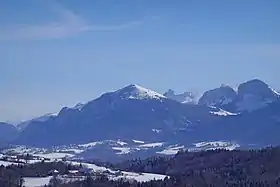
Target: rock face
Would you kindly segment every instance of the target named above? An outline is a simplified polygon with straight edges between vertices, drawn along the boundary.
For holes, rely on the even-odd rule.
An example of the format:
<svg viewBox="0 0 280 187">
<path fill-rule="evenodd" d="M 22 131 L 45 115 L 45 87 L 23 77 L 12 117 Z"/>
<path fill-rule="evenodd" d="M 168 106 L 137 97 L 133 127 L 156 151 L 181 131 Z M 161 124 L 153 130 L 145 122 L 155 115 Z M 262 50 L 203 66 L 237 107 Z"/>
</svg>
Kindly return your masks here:
<svg viewBox="0 0 280 187">
<path fill-rule="evenodd" d="M 195 95 L 191 92 L 185 92 L 181 94 L 175 94 L 175 91 L 170 89 L 165 93 L 163 95 L 166 97 L 173 100 L 177 101 L 181 103 L 191 104 L 195 104 L 197 103 Z"/>
<path fill-rule="evenodd" d="M 221 87 L 205 92 L 201 98 L 200 98 L 198 103 L 201 105 L 203 105 L 215 107 L 219 108 L 228 109 L 227 105 L 228 106 L 235 102 L 238 98 L 238 95 L 234 89 L 228 86 L 222 85 Z"/>
<path fill-rule="evenodd" d="M 279 100 L 279 94 L 273 90 L 265 83 L 257 79 L 256 79 L 248 81 L 242 84 L 238 87 L 238 100 L 236 104 L 237 108 L 236 106 L 237 111 L 251 111 L 262 108 L 275 101 Z"/>
<path fill-rule="evenodd" d="M 278 93 L 272 89 L 265 83 L 258 79 L 254 79 L 246 82 L 239 85 L 237 93 L 231 87 L 227 86 L 222 86 L 218 88 L 205 92 L 203 96 L 200 98 L 199 103 L 200 104 L 208 106 L 212 106 L 233 112 L 251 112 L 258 109 L 262 108 L 266 106 L 270 103 L 277 101 L 280 98 Z"/>
</svg>

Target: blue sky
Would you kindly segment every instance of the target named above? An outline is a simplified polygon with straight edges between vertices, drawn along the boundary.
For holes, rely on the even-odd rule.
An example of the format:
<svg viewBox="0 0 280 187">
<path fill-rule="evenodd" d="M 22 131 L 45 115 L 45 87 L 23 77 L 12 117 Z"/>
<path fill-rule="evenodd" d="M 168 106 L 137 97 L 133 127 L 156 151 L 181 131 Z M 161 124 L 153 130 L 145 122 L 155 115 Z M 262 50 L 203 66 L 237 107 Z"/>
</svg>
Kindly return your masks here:
<svg viewBox="0 0 280 187">
<path fill-rule="evenodd" d="M 165 92 L 169 87 L 178 92 L 193 91 L 200 93 L 208 89 L 216 87 L 223 83 L 235 86 L 244 81 L 254 78 L 260 78 L 276 89 L 280 90 L 280 0 L 257 1 L 249 0 L 245 1 L 241 0 L 230 1 L 218 0 L 213 1 L 203 0 L 180 0 L 176 1 L 162 0 L 120 0 L 116 1 L 90 0 L 79 1 L 75 0 L 28 0 L 24 1 L 14 0 L 0 1 L 0 63 L 1 71 L 0 84 L 1 88 L 0 99 L 0 121 L 15 121 L 22 120 L 46 113 L 59 111 L 62 106 L 71 106 L 77 103 L 94 99 L 104 92 L 114 90 L 132 83 L 139 84 L 159 92 Z"/>
</svg>

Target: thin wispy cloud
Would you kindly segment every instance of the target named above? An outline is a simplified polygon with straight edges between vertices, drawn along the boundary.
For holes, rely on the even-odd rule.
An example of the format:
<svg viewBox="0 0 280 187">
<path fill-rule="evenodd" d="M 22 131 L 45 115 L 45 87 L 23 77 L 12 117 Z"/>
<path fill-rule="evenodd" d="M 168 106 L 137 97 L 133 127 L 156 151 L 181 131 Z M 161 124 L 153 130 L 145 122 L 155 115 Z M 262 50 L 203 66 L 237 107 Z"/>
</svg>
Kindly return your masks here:
<svg viewBox="0 0 280 187">
<path fill-rule="evenodd" d="M 0 40 L 26 40 L 55 39 L 72 36 L 84 32 L 110 31 L 117 31 L 134 27 L 141 24 L 142 20 L 133 21 L 114 25 L 96 25 L 88 23 L 87 21 L 76 14 L 69 9 L 67 9 L 61 5 L 56 2 L 51 4 L 50 8 L 53 12 L 59 16 L 59 20 L 49 22 L 49 23 L 33 25 L 27 24 L 13 25 L 4 27 L 0 27 Z"/>
</svg>

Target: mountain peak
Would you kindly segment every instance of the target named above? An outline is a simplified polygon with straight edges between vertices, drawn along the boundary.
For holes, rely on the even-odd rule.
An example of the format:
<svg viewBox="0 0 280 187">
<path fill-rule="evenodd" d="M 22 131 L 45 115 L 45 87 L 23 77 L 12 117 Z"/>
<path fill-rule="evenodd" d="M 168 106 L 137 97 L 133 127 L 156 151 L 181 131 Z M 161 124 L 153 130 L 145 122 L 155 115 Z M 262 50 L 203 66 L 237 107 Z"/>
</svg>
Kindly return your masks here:
<svg viewBox="0 0 280 187">
<path fill-rule="evenodd" d="M 116 91 L 116 92 L 121 98 L 128 99 L 158 99 L 167 98 L 161 94 L 158 93 L 149 89 L 148 89 L 136 84 L 131 84 L 123 88 Z"/>
<path fill-rule="evenodd" d="M 173 100 L 183 103 L 196 103 L 196 99 L 194 94 L 191 92 L 185 92 L 180 94 L 176 94 L 174 90 L 170 89 L 168 91 L 163 94 L 166 97 Z"/>
<path fill-rule="evenodd" d="M 239 85 L 238 90 L 238 92 L 241 96 L 248 95 L 248 94 L 258 96 L 264 98 L 274 98 L 279 94 L 272 89 L 264 82 L 258 79 L 253 79 Z"/>
<path fill-rule="evenodd" d="M 229 86 L 225 85 L 221 85 L 219 88 L 213 89 L 205 92 L 201 98 L 199 100 L 199 104 L 210 106 L 220 107 L 224 105 L 230 104 L 232 102 L 237 98 L 237 94 L 234 89 Z"/>
<path fill-rule="evenodd" d="M 237 104 L 239 112 L 240 111 L 244 110 L 251 111 L 261 108 L 272 102 L 273 102 L 279 99 L 279 94 L 275 91 L 269 87 L 269 85 L 262 81 L 258 79 L 253 79 L 239 85 L 238 90 L 239 101 Z"/>
</svg>

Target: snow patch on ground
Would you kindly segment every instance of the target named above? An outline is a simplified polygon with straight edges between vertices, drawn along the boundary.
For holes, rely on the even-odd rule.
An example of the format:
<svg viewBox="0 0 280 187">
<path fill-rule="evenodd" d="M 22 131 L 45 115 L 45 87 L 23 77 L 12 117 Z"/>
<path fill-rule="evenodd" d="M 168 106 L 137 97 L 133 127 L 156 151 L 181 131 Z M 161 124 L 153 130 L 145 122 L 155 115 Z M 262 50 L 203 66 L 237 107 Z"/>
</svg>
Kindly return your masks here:
<svg viewBox="0 0 280 187">
<path fill-rule="evenodd" d="M 80 164 L 85 167 L 88 168 L 92 169 L 94 172 L 100 172 L 109 171 L 113 173 L 114 171 L 108 168 L 103 167 L 95 165 L 95 164 L 86 163 L 73 161 L 68 161 L 66 162 L 75 166 L 79 166 Z"/>
<path fill-rule="evenodd" d="M 144 141 L 136 140 L 132 140 L 134 143 L 142 144 L 146 143 Z"/>
<path fill-rule="evenodd" d="M 61 153 L 55 152 L 53 153 L 48 153 L 38 154 L 34 154 L 34 156 L 36 156 L 48 159 L 61 159 L 67 157 L 73 157 L 76 155 L 67 153 Z"/>
<path fill-rule="evenodd" d="M 210 142 L 199 142 L 194 144 L 195 148 L 198 148 L 198 150 L 207 150 L 220 149 L 233 150 L 239 147 L 240 147 L 240 145 L 236 143 L 227 142 L 221 141 L 212 141 Z"/>
<path fill-rule="evenodd" d="M 149 173 L 139 173 L 120 171 L 115 171 L 108 168 L 97 166 L 94 164 L 85 163 L 81 163 L 83 166 L 91 169 L 95 172 L 100 172 L 109 171 L 109 172 L 114 174 L 118 172 L 121 172 L 121 175 L 117 176 L 110 176 L 109 178 L 112 180 L 118 180 L 122 178 L 127 179 L 133 179 L 139 182 L 146 182 L 152 180 L 162 180 L 166 177 L 167 177 L 166 175 L 162 175 Z M 80 163 L 79 162 L 69 161 L 72 165 L 80 165 Z"/>
<path fill-rule="evenodd" d="M 122 141 L 118 140 L 116 143 L 122 146 L 127 145 L 127 143 Z"/>
<path fill-rule="evenodd" d="M 1 161 L 0 159 L 0 167 L 2 165 L 6 167 L 7 166 L 12 165 L 16 165 L 20 163 L 18 163 L 6 161 Z"/>
<path fill-rule="evenodd" d="M 113 151 L 114 150 L 120 151 L 115 154 L 126 154 L 130 153 L 130 148 L 126 147 L 112 147 Z"/>
<path fill-rule="evenodd" d="M 222 116 L 235 116 L 240 114 L 238 113 L 232 113 L 221 109 L 218 111 L 210 111 L 210 113 L 215 115 Z"/>
<path fill-rule="evenodd" d="M 96 142 L 91 142 L 84 144 L 77 145 L 80 147 L 86 148 L 93 147 L 99 144 L 102 144 L 104 142 L 98 142 L 100 141 Z"/>
<path fill-rule="evenodd" d="M 168 148 L 158 152 L 155 152 L 159 154 L 170 155 L 174 155 L 178 153 L 178 151 L 181 151 L 179 150 L 184 149 L 184 146 L 179 146 L 175 147 L 168 147 Z"/>
<path fill-rule="evenodd" d="M 164 143 L 163 142 L 159 142 L 157 143 L 153 143 L 143 144 L 138 147 L 146 148 L 150 148 L 159 147 L 163 146 Z"/>
<path fill-rule="evenodd" d="M 26 187 L 40 187 L 46 185 L 48 185 L 50 180 L 51 180 L 52 177 L 50 176 L 48 177 L 24 177 L 24 182 L 25 180 L 24 185 Z"/>
<path fill-rule="evenodd" d="M 152 131 L 156 133 L 160 133 L 162 131 L 159 129 L 152 129 Z"/>
<path fill-rule="evenodd" d="M 59 149 L 59 152 L 72 152 L 76 154 L 78 154 L 83 152 L 86 150 L 74 148 L 67 148 L 69 149 L 65 148 L 67 149 Z"/>
<path fill-rule="evenodd" d="M 123 176 L 121 176 L 113 178 L 113 180 L 118 180 L 122 178 L 129 179 L 133 179 L 137 181 L 138 182 L 147 182 L 153 180 L 164 180 L 164 178 L 168 176 L 164 175 L 148 173 L 142 173 L 138 174 L 140 173 L 126 172 L 122 172 L 123 174 Z"/>
</svg>

